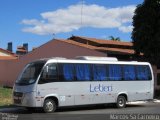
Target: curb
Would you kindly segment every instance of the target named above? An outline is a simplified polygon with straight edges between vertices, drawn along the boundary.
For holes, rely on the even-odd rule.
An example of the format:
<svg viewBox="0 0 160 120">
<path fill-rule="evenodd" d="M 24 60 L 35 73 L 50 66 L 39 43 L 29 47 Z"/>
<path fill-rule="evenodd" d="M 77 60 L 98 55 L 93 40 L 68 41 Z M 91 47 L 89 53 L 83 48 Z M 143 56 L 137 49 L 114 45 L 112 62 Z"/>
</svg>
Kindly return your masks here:
<svg viewBox="0 0 160 120">
<path fill-rule="evenodd" d="M 138 101 L 132 102 L 128 102 L 128 104 L 137 104 L 150 103 L 160 103 L 160 100 L 158 99 L 152 99 L 154 100 L 142 101 Z"/>
</svg>

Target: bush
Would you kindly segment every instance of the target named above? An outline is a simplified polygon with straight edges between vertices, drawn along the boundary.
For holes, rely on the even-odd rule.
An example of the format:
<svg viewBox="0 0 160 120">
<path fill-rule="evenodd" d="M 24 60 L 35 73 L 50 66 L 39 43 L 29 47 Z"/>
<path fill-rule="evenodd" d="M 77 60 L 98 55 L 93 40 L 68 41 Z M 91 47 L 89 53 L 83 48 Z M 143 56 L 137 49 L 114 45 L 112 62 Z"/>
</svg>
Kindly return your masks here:
<svg viewBox="0 0 160 120">
<path fill-rule="evenodd" d="M 12 90 L 13 89 L 9 88 L 0 87 L 0 106 L 8 105 L 12 104 Z"/>
</svg>

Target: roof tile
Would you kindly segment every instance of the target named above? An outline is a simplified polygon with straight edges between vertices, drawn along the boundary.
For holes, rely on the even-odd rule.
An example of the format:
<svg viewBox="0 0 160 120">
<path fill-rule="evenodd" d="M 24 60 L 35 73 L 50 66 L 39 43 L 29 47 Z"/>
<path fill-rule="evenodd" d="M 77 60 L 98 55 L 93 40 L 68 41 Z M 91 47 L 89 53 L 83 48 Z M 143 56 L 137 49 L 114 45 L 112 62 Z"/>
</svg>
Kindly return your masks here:
<svg viewBox="0 0 160 120">
<path fill-rule="evenodd" d="M 69 43 L 75 45 L 83 47 L 90 49 L 92 49 L 100 51 L 108 51 L 121 53 L 128 54 L 134 54 L 134 50 L 132 49 L 128 49 L 114 48 L 102 47 L 98 47 L 85 44 L 73 41 L 74 40 L 61 40 L 61 41 Z"/>
<path fill-rule="evenodd" d="M 116 45 L 129 46 L 133 46 L 133 43 L 131 42 L 126 42 L 118 41 L 108 40 L 100 39 L 92 38 L 77 36 L 73 36 L 69 39 L 79 39 L 77 38 L 82 39 L 84 39 L 90 41 L 95 42 L 99 44 L 107 44 Z"/>
</svg>

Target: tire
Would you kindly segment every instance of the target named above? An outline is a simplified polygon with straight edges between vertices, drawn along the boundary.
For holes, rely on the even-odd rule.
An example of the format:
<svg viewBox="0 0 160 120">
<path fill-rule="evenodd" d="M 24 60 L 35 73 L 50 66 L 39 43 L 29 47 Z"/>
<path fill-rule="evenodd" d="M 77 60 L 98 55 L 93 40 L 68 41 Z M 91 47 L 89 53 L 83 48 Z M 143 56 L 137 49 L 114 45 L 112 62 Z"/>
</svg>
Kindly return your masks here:
<svg viewBox="0 0 160 120">
<path fill-rule="evenodd" d="M 46 99 L 44 102 L 43 107 L 44 112 L 47 113 L 51 113 L 55 111 L 57 107 L 57 106 L 54 100 L 50 99 Z"/>
<path fill-rule="evenodd" d="M 118 96 L 116 106 L 118 108 L 125 108 L 126 106 L 126 98 L 123 96 Z"/>
</svg>

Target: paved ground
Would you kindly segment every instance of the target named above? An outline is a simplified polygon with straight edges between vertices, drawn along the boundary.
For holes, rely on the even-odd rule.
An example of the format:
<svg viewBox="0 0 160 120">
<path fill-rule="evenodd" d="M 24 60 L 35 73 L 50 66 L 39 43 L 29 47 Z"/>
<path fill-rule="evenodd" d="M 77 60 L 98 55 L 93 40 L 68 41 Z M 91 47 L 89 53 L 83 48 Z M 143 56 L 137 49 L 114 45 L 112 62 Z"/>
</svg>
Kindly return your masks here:
<svg viewBox="0 0 160 120">
<path fill-rule="evenodd" d="M 145 114 L 149 114 L 150 116 L 148 117 L 153 118 L 150 120 L 160 120 L 160 101 L 158 100 L 153 100 L 155 101 L 145 102 L 134 102 L 127 104 L 127 107 L 123 109 L 119 109 L 112 107 L 114 106 L 106 105 L 107 106 L 101 105 L 96 105 L 90 106 L 62 108 L 57 110 L 55 113 L 47 114 L 40 110 L 37 110 L 33 112 L 29 111 L 26 110 L 26 109 L 18 107 L 2 108 L 0 110 L 0 119 L 5 120 L 6 120 L 5 118 L 15 118 L 15 120 L 59 120 L 82 120 L 80 119 L 87 120 L 108 120 L 106 119 L 113 120 L 120 120 L 118 119 L 127 120 L 131 119 L 133 120 L 145 120 Z M 149 120 L 147 117 L 146 120 Z M 12 120 L 10 119 L 6 119 L 8 120 Z"/>
</svg>

